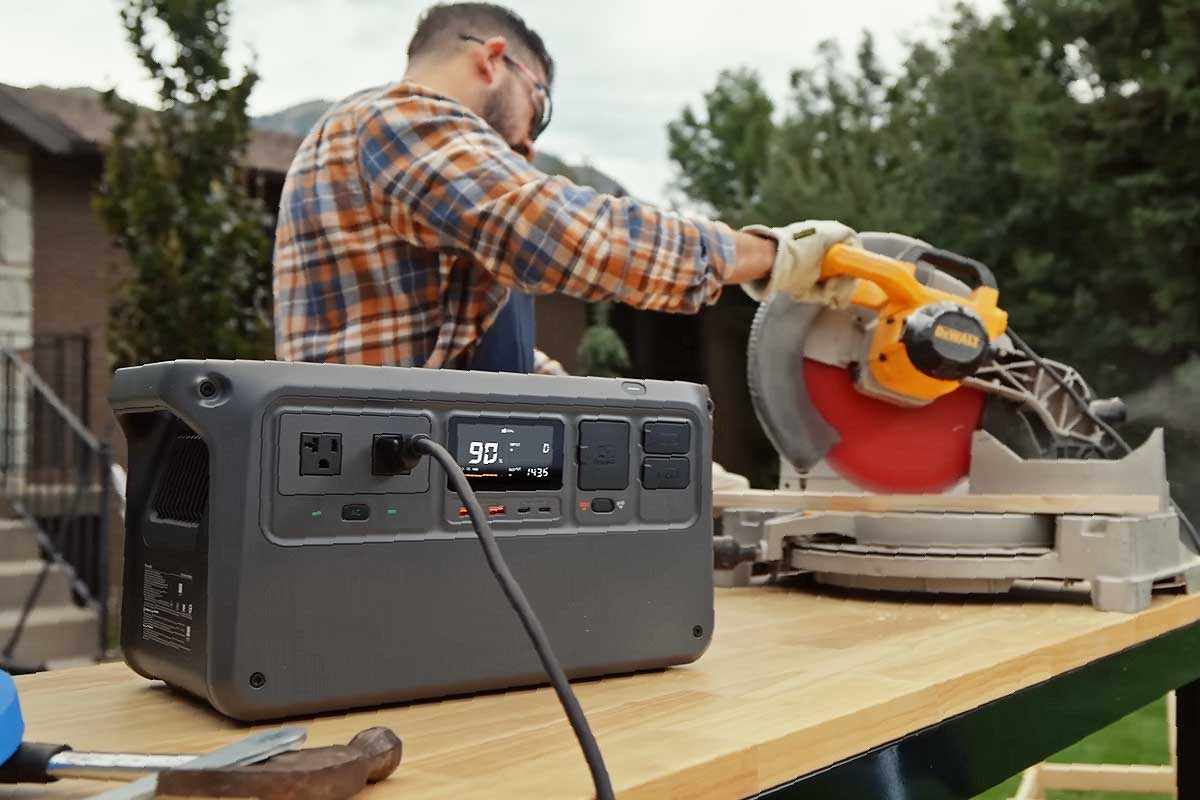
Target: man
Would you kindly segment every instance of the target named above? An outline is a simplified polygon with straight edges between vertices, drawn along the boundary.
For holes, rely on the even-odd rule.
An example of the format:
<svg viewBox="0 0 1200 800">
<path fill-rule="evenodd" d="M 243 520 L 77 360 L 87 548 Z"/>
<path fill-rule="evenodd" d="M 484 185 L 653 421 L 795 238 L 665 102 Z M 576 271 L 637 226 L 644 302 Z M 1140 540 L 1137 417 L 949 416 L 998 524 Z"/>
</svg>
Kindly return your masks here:
<svg viewBox="0 0 1200 800">
<path fill-rule="evenodd" d="M 563 372 L 560 365 L 535 348 L 532 294 L 560 292 L 589 301 L 614 300 L 645 309 L 693 312 L 716 301 L 724 284 L 741 284 L 755 297 L 776 291 L 831 304 L 846 303 L 854 282 L 839 278 L 817 285 L 823 253 L 837 241 L 856 241 L 854 231 L 836 222 L 812 221 L 775 229 L 753 225 L 737 233 L 721 222 L 695 220 L 578 186 L 533 168 L 534 142 L 550 120 L 554 64 L 541 39 L 513 12 L 484 2 L 432 6 L 422 17 L 408 48 L 408 66 L 402 82 L 360 92 L 331 107 L 301 143 L 282 193 L 274 263 L 276 357 L 286 360 L 550 373 Z M 748 481 L 713 464 L 715 489 L 747 487 Z"/>
<path fill-rule="evenodd" d="M 744 284 L 753 295 L 779 290 L 832 303 L 844 302 L 851 288 L 843 279 L 816 286 L 823 252 L 836 241 L 854 241 L 854 231 L 838 223 L 819 221 L 772 229 L 756 225 L 738 232 L 719 222 L 689 219 L 624 198 L 620 200 L 542 173 L 531 165 L 535 141 L 550 120 L 554 65 L 541 39 L 513 12 L 484 2 L 433 6 L 424 13 L 408 48 L 408 67 L 401 82 L 356 93 L 330 109 L 302 142 L 288 175 L 281 200 L 274 265 L 276 356 L 286 360 L 556 373 L 561 368 L 534 348 L 533 294 L 559 292 L 590 301 L 613 300 L 646 309 L 692 312 L 716 300 L 725 284 Z"/>
</svg>

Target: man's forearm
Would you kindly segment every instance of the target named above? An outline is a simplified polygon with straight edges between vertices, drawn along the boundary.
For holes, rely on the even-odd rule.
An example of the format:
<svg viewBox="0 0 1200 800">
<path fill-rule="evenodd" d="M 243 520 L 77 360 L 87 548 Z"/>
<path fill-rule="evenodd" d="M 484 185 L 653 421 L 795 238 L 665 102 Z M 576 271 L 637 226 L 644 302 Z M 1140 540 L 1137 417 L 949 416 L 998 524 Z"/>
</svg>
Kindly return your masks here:
<svg viewBox="0 0 1200 800">
<path fill-rule="evenodd" d="M 735 258 L 731 268 L 725 273 L 724 282 L 730 284 L 738 284 L 766 278 L 771 271 L 776 255 L 776 242 L 772 239 L 744 232 L 738 232 L 735 237 Z"/>
</svg>

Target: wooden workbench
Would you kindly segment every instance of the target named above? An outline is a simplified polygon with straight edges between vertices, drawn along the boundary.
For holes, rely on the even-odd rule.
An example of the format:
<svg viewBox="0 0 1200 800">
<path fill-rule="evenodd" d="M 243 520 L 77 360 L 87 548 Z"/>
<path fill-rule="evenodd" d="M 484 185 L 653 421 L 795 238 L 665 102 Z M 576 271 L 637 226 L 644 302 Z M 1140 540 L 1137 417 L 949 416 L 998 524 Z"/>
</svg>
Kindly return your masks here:
<svg viewBox="0 0 1200 800">
<path fill-rule="evenodd" d="M 595 731 L 620 797 L 743 797 L 777 787 L 945 721 L 1173 631 L 1200 630 L 1200 596 L 1158 596 L 1150 609 L 1135 615 L 1096 612 L 1082 593 L 1032 592 L 991 599 L 888 599 L 805 586 L 717 590 L 714 645 L 696 664 L 660 672 L 575 683 L 575 689 Z M 344 743 L 359 729 L 388 725 L 404 739 L 404 761 L 394 778 L 363 793 L 362 798 L 591 797 L 591 786 L 583 759 L 551 689 L 542 688 L 308 719 L 309 745 Z M 29 740 L 68 742 L 76 748 L 188 752 L 209 749 L 245 735 L 249 730 L 132 673 L 119 663 L 18 678 Z M 84 797 L 100 784 L 65 782 L 53 786 L 0 789 L 0 797 Z"/>
</svg>

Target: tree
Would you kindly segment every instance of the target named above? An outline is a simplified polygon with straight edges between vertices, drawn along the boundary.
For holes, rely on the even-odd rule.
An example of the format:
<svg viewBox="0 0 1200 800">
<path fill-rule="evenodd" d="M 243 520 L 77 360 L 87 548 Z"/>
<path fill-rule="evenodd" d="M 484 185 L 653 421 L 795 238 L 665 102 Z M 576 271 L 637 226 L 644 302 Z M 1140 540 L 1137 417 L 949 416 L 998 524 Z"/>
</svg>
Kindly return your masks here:
<svg viewBox="0 0 1200 800">
<path fill-rule="evenodd" d="M 734 224 L 759 204 L 760 185 L 768 166 L 768 148 L 775 132 L 771 118 L 774 106 L 762 88 L 757 75 L 749 70 L 731 70 L 720 73 L 715 89 L 705 94 L 705 115 L 701 117 L 686 107 L 679 120 L 668 124 L 669 155 L 681 167 L 677 186 L 687 197 L 715 209 Z"/>
<path fill-rule="evenodd" d="M 1178 407 L 1200 408 L 1195 376 L 1200 352 L 1200 127 L 1200 6 L 1191 0 L 1007 0 L 1003 13 L 986 19 L 962 5 L 942 38 L 913 44 L 896 75 L 880 70 L 867 37 L 849 68 L 834 46 L 822 46 L 816 66 L 795 71 L 790 102 L 764 138 L 756 126 L 745 133 L 757 142 L 751 157 L 735 149 L 741 135 L 735 105 L 709 102 L 707 119 L 685 111 L 672 126 L 672 156 L 683 174 L 678 184 L 694 200 L 711 204 L 727 221 L 782 223 L 807 217 L 838 218 L 861 230 L 899 230 L 984 261 L 995 270 L 1011 325 L 1044 354 L 1076 365 L 1101 394 L 1129 394 L 1141 422 L 1168 425 L 1168 451 L 1177 477 L 1194 482 L 1194 510 L 1200 515 L 1200 464 L 1184 464 L 1188 450 L 1200 450 L 1195 422 L 1185 423 Z M 717 189 L 696 163 L 711 154 L 727 160 L 731 153 L 743 160 L 741 166 L 722 167 L 722 175 L 756 167 L 751 203 Z M 1149 397 L 1171 397 L 1172 410 L 1155 408 Z M 738 96 L 751 97 L 762 88 L 742 84 Z"/>
<path fill-rule="evenodd" d="M 105 95 L 105 106 L 118 117 L 94 205 L 107 231 L 127 255 L 130 271 L 115 296 L 110 316 L 109 352 L 114 367 L 159 360 L 189 357 L 271 357 L 270 286 L 261 277 L 271 258 L 262 204 L 251 196 L 238 163 L 252 135 L 245 103 L 258 78 L 252 68 L 235 80 L 227 63 L 229 12 L 225 0 L 127 0 L 121 12 L 128 37 L 138 58 L 157 85 L 160 110 L 148 113 L 120 100 L 112 90 Z"/>
</svg>

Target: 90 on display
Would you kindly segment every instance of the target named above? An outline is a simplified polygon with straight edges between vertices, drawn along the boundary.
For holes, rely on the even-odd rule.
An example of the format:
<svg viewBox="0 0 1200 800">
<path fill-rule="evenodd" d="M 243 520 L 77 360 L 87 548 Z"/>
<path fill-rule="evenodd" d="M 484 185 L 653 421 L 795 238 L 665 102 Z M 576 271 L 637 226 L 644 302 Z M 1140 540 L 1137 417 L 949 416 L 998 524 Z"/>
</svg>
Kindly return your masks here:
<svg viewBox="0 0 1200 800">
<path fill-rule="evenodd" d="M 537 490 L 556 490 L 562 487 L 563 442 L 563 423 L 554 419 L 512 419 L 473 417 L 456 417 L 449 421 L 449 448 L 468 479 L 477 491 Z"/>
</svg>

